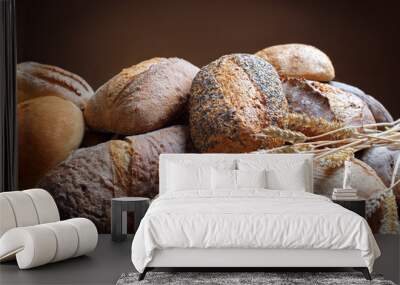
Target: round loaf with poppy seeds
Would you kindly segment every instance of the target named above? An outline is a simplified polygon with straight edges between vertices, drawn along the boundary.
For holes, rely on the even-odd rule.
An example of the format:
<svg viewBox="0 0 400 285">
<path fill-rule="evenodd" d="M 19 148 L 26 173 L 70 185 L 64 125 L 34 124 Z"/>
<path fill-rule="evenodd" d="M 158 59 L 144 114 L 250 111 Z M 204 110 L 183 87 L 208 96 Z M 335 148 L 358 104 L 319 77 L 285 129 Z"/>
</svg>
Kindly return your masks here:
<svg viewBox="0 0 400 285">
<path fill-rule="evenodd" d="M 275 147 L 284 143 L 278 138 L 270 138 L 262 141 L 253 136 L 264 128 L 271 125 L 285 127 L 287 123 L 286 116 L 288 111 L 288 107 L 286 99 L 282 92 L 282 87 L 278 74 L 272 65 L 257 56 L 246 54 L 233 54 L 223 56 L 202 68 L 198 73 L 193 81 L 189 103 L 189 120 L 191 137 L 195 148 L 201 152 L 247 152 L 256 150 L 262 146 L 267 147 Z"/>
</svg>

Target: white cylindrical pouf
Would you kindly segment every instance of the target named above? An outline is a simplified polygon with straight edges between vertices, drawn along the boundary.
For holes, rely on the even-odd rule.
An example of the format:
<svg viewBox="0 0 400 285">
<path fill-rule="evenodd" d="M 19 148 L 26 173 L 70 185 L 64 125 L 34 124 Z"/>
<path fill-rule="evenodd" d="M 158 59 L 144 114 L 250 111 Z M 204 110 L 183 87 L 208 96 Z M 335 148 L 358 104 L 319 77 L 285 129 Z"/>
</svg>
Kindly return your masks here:
<svg viewBox="0 0 400 285">
<path fill-rule="evenodd" d="M 39 224 L 49 223 L 59 221 L 60 219 L 59 213 L 55 202 L 52 196 L 46 191 L 42 189 L 30 189 L 28 190 L 24 190 L 23 192 L 29 195 L 33 202 L 39 219 Z"/>
<path fill-rule="evenodd" d="M 56 237 L 52 230 L 37 224 L 36 226 L 14 228 L 5 233 L 0 240 L 0 258 L 4 258 L 8 255 L 16 254 L 17 263 L 20 269 L 26 269 L 39 266 L 51 262 L 56 254 L 57 244 Z"/>
<path fill-rule="evenodd" d="M 63 221 L 69 223 L 74 226 L 77 231 L 79 240 L 79 245 L 74 257 L 82 255 L 92 251 L 96 248 L 98 240 L 98 234 L 97 229 L 93 222 L 85 218 L 75 218 Z"/>
<path fill-rule="evenodd" d="M 63 221 L 61 222 L 57 222 L 45 224 L 42 226 L 47 227 L 53 231 L 56 236 L 57 244 L 57 250 L 56 254 L 51 262 L 55 262 L 73 257 L 77 251 L 78 247 L 79 240 L 78 235 L 74 227 L 69 223 Z"/>
<path fill-rule="evenodd" d="M 8 230 L 17 227 L 16 222 L 13 210 L 10 203 L 7 198 L 6 198 L 1 195 L 3 193 L 0 193 L 0 237 Z"/>
<path fill-rule="evenodd" d="M 95 226 L 90 220 L 83 218 L 76 218 L 68 220 L 57 222 L 26 227 L 19 227 L 8 230 L 0 239 L 0 261 L 8 260 L 15 255 L 20 269 L 26 269 L 42 265 L 47 263 L 54 262 L 86 254 L 95 249 L 98 239 L 97 230 Z"/>
<path fill-rule="evenodd" d="M 14 213 L 17 227 L 22 227 L 36 225 L 39 223 L 37 212 L 32 200 L 29 195 L 21 191 L 13 191 L 9 192 L 4 192 L 0 194 L 9 201 Z"/>
</svg>

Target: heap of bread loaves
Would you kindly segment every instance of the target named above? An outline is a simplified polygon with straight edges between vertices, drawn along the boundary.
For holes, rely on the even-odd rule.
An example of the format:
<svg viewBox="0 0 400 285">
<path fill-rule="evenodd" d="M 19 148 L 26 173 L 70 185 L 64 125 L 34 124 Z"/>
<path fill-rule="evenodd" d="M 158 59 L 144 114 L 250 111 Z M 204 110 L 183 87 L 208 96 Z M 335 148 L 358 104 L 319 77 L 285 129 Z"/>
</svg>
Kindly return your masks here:
<svg viewBox="0 0 400 285">
<path fill-rule="evenodd" d="M 102 233 L 110 230 L 110 201 L 111 197 L 130 196 L 141 196 L 154 197 L 158 192 L 158 155 L 164 152 L 173 153 L 194 152 L 251 152 L 260 148 L 260 142 L 252 136 L 271 124 L 284 128 L 288 123 L 286 117 L 289 112 L 297 112 L 349 124 L 391 121 L 391 116 L 380 103 L 357 88 L 334 81 L 335 72 L 329 57 L 315 47 L 299 44 L 286 44 L 267 48 L 254 54 L 233 54 L 223 56 L 200 69 L 185 60 L 177 58 L 153 58 L 124 69 L 95 91 L 79 76 L 57 67 L 31 62 L 20 63 L 17 68 L 19 143 L 19 178 L 20 188 L 38 186 L 47 190 L 54 196 L 63 218 L 81 216 L 93 220 Z M 271 137 L 265 146 L 274 147 L 283 144 L 279 139 Z"/>
</svg>

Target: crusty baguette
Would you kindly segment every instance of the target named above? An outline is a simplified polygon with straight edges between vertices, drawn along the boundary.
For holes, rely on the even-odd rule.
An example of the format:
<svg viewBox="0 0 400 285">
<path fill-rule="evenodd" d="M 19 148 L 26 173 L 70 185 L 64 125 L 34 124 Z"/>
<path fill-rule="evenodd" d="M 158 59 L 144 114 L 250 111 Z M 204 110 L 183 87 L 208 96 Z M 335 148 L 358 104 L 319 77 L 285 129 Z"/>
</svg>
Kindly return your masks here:
<svg viewBox="0 0 400 285">
<path fill-rule="evenodd" d="M 278 75 L 273 66 L 256 56 L 247 54 L 233 54 L 224 56 L 202 68 L 193 81 L 189 103 L 189 116 L 191 137 L 196 148 L 202 152 L 247 152 L 256 150 L 262 145 L 261 141 L 252 136 L 271 124 L 285 127 L 288 108 L 286 100 L 282 92 L 282 86 Z M 265 143 L 270 147 L 281 145 L 284 142 L 278 139 L 270 138 Z"/>
<path fill-rule="evenodd" d="M 93 90 L 86 81 L 76 74 L 55 66 L 47 65 L 34 62 L 24 62 L 17 65 L 17 90 L 18 102 L 20 102 L 38 97 L 47 96 L 57 96 L 72 102 L 81 109 L 84 109 L 87 101 L 93 94 Z"/>
<path fill-rule="evenodd" d="M 110 203 L 112 197 L 132 196 L 154 197 L 158 192 L 158 162 L 160 153 L 182 153 L 186 151 L 187 135 L 187 129 L 183 126 L 173 126 L 141 135 L 128 137 L 124 140 L 113 140 L 91 147 L 79 149 L 45 176 L 40 182 L 38 186 L 49 191 L 54 197 L 63 218 L 82 217 L 88 218 L 95 223 L 100 232 L 110 232 Z"/>
<path fill-rule="evenodd" d="M 191 84 L 194 77 L 198 70 L 198 68 L 185 60 L 177 58 L 155 58 L 147 60 L 123 70 L 107 82 L 97 90 L 95 95 L 89 101 L 84 113 L 86 121 L 90 128 L 100 131 L 128 135 L 140 134 L 161 128 L 172 122 L 183 111 L 187 101 Z"/>
<path fill-rule="evenodd" d="M 84 122 L 83 115 L 80 109 L 70 101 L 54 96 L 45 96 L 25 101 L 19 104 L 17 109 L 18 121 L 18 125 L 19 189 L 33 188 L 39 180 L 51 169 L 66 158 L 73 151 L 78 148 L 81 143 L 84 132 Z"/>
<path fill-rule="evenodd" d="M 284 76 L 305 78 L 306 79 L 320 81 L 327 81 L 332 80 L 335 76 L 334 68 L 331 61 L 327 55 L 320 50 L 310 45 L 298 44 L 284 44 L 269 47 L 257 52 L 256 55 L 266 60 L 276 68 L 279 74 Z"/>
</svg>

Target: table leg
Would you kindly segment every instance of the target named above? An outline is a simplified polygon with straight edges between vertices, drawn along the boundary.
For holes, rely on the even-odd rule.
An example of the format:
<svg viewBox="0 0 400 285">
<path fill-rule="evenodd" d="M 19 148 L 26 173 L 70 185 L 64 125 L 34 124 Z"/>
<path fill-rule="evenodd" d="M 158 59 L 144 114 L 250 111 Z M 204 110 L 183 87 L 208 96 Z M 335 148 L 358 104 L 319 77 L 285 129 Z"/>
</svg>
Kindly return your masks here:
<svg viewBox="0 0 400 285">
<path fill-rule="evenodd" d="M 127 234 L 127 211 L 125 211 L 123 210 L 121 214 L 122 231 L 122 238 L 125 239 Z"/>
<path fill-rule="evenodd" d="M 111 211 L 111 230 L 112 240 L 115 241 L 121 241 L 123 240 L 122 229 L 122 224 L 123 220 L 122 215 L 122 207 L 120 203 L 116 203 L 112 200 Z"/>
</svg>

